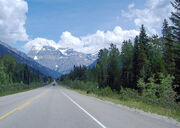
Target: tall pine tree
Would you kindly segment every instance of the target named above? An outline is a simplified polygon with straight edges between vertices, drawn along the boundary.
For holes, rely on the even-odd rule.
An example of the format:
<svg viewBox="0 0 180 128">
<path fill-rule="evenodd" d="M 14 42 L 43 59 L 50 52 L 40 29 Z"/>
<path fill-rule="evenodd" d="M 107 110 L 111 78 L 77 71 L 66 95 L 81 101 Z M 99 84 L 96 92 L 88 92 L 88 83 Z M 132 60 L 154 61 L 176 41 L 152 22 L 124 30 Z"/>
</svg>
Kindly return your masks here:
<svg viewBox="0 0 180 128">
<path fill-rule="evenodd" d="M 173 77 L 175 73 L 175 67 L 174 52 L 174 46 L 172 38 L 171 28 L 168 24 L 167 20 L 165 18 L 163 25 L 162 34 L 163 34 L 164 50 L 164 58 L 166 70 L 167 70 L 169 75 L 170 73 Z"/>
<path fill-rule="evenodd" d="M 178 40 L 180 43 L 180 0 L 175 0 L 174 3 L 172 1 L 171 3 L 174 8 L 175 11 L 170 14 L 172 14 L 170 18 L 171 21 L 173 22 L 174 26 L 172 26 L 173 30 L 173 34 L 177 42 Z"/>
<path fill-rule="evenodd" d="M 122 76 L 121 74 L 122 81 L 122 85 L 125 87 L 133 88 L 132 87 L 134 83 L 133 82 L 133 74 L 132 70 L 133 66 L 133 46 L 131 40 L 127 41 L 124 41 L 121 49 L 121 54 L 120 58 L 121 56 L 122 70 Z"/>
<path fill-rule="evenodd" d="M 117 45 L 111 44 L 109 50 L 108 66 L 108 74 L 109 78 L 108 80 L 110 81 L 108 81 L 111 88 L 113 89 L 120 90 L 120 75 L 121 71 L 120 66 L 120 53 L 117 47 L 115 46 Z"/>
<path fill-rule="evenodd" d="M 96 67 L 98 75 L 98 81 L 100 88 L 106 87 L 108 83 L 108 75 L 107 71 L 108 61 L 108 50 L 106 49 L 102 49 L 104 50 L 100 50 L 98 56 L 97 64 Z"/>
<path fill-rule="evenodd" d="M 137 88 L 137 83 L 139 74 L 138 70 L 137 66 L 138 68 L 138 62 L 137 58 L 138 60 L 139 46 L 139 41 L 138 36 L 136 36 L 134 42 L 133 57 L 133 88 Z"/>
<path fill-rule="evenodd" d="M 175 52 L 175 61 L 176 65 L 175 78 L 175 84 L 176 84 L 180 85 L 180 0 L 176 0 L 173 2 L 171 2 L 172 6 L 173 6 L 175 11 L 171 13 L 173 14 L 171 15 L 170 19 L 174 25 L 172 27 L 174 40 Z M 180 87 L 177 89 L 180 94 Z"/>
<path fill-rule="evenodd" d="M 148 69 L 149 69 L 149 72 L 150 76 L 157 75 L 155 76 L 159 76 L 159 73 L 163 73 L 164 75 L 166 73 L 165 66 L 165 65 L 162 52 L 163 52 L 163 48 L 162 39 L 157 36 L 158 35 L 153 35 L 153 36 L 149 38 L 148 49 L 148 59 L 149 65 L 150 65 Z"/>
<path fill-rule="evenodd" d="M 139 41 L 139 51 L 137 59 L 137 64 L 138 78 L 142 78 L 146 79 L 147 77 L 147 67 L 148 59 L 147 55 L 148 45 L 148 37 L 146 33 L 146 31 L 144 27 L 144 25 L 142 25 L 140 30 Z"/>
</svg>

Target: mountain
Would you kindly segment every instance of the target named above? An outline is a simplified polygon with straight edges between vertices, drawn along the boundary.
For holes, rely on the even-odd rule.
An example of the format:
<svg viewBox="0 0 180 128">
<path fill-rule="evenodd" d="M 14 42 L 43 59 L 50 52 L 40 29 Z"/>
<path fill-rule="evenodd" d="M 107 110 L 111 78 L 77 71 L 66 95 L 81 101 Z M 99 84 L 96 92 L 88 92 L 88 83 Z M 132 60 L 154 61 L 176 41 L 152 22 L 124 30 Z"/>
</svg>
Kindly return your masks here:
<svg viewBox="0 0 180 128">
<path fill-rule="evenodd" d="M 35 60 L 42 65 L 43 65 L 50 68 L 51 69 L 59 72 L 62 74 L 63 74 L 67 73 L 71 71 L 74 65 L 78 66 L 79 65 L 85 65 L 87 66 L 91 64 L 97 59 L 97 55 L 87 54 L 75 51 L 73 49 L 63 48 L 56 48 L 49 46 L 45 46 L 40 49 L 37 50 L 37 48 L 32 48 L 27 55 Z"/>
<path fill-rule="evenodd" d="M 42 74 L 47 75 L 45 76 L 50 76 L 54 78 L 58 78 L 56 77 L 60 76 L 60 73 L 56 71 L 53 70 L 41 65 L 38 63 L 33 59 L 29 57 L 24 53 L 19 51 L 14 48 L 11 47 L 5 43 L 4 43 L 0 41 L 0 56 L 4 56 L 7 53 L 11 54 L 18 62 L 27 64 L 30 68 L 37 70 Z"/>
<path fill-rule="evenodd" d="M 97 62 L 97 60 L 96 60 L 87 67 L 90 68 L 91 68 L 96 66 Z"/>
</svg>

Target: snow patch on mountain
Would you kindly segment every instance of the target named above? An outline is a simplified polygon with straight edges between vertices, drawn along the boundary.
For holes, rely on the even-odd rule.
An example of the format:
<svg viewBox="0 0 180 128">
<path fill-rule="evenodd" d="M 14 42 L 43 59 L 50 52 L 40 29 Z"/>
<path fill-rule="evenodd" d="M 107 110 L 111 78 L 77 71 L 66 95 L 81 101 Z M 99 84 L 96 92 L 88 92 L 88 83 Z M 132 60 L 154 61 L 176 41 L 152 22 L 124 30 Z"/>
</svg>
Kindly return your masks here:
<svg viewBox="0 0 180 128">
<path fill-rule="evenodd" d="M 38 57 L 36 56 L 34 56 L 34 60 L 38 60 Z"/>
<path fill-rule="evenodd" d="M 27 55 L 35 60 L 42 65 L 43 65 L 51 69 L 59 72 L 62 74 L 63 74 L 70 72 L 73 68 L 75 64 L 77 66 L 81 65 L 85 65 L 87 66 L 93 63 L 97 58 L 97 54 L 87 54 L 75 51 L 73 49 L 52 47 L 50 46 L 44 46 L 39 49 L 40 48 L 34 48 L 34 47 L 29 51 Z"/>
</svg>

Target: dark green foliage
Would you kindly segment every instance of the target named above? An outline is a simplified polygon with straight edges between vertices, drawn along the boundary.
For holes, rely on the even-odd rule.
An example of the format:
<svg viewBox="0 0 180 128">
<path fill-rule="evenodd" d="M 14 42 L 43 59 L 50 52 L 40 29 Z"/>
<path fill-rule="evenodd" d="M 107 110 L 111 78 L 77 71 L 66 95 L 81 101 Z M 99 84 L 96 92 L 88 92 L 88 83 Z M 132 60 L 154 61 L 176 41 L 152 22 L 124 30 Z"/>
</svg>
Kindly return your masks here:
<svg viewBox="0 0 180 128">
<path fill-rule="evenodd" d="M 1 65 L 0 68 L 0 84 L 7 84 L 8 82 L 8 76 L 5 72 L 4 69 L 5 71 L 5 67 Z"/>
<path fill-rule="evenodd" d="M 0 58 L 0 95 L 4 95 L 8 93 L 18 92 L 18 90 L 22 90 L 27 89 L 34 88 L 34 86 L 32 86 L 32 83 L 38 83 L 49 82 L 53 80 L 50 77 L 42 76 L 39 72 L 29 68 L 26 64 L 17 63 L 13 56 L 9 55 L 11 54 L 7 54 L 2 58 Z M 38 84 L 35 85 L 39 86 Z M 41 86 L 43 85 L 42 83 Z"/>
<path fill-rule="evenodd" d="M 78 66 L 74 66 L 73 72 L 72 70 L 68 76 L 64 75 L 62 75 L 62 79 L 65 79 L 67 76 L 67 79 L 78 80 L 85 80 L 86 79 L 86 75 L 85 75 L 87 68 L 84 66 L 80 66 L 82 65 Z"/>
<path fill-rule="evenodd" d="M 108 84 L 108 68 L 107 70 L 108 66 L 108 57 L 109 51 L 106 49 L 102 49 L 104 50 L 100 50 L 98 56 L 97 64 L 96 66 L 98 77 L 98 81 L 100 89 L 101 88 L 106 87 Z"/>
<path fill-rule="evenodd" d="M 172 14 L 170 18 L 171 21 L 173 22 L 174 26 L 172 26 L 173 31 L 173 35 L 176 41 L 179 42 L 180 42 L 180 0 L 176 0 L 173 2 L 171 2 L 172 6 L 174 7 L 175 11 L 170 14 Z"/>
<path fill-rule="evenodd" d="M 98 85 L 99 84 L 92 82 L 86 82 L 78 80 L 73 80 L 75 81 L 69 80 L 64 80 L 63 83 L 64 84 L 69 86 L 70 88 L 83 90 L 89 92 L 89 93 L 92 92 L 96 92 L 96 91 L 98 88 L 97 89 Z"/>
<path fill-rule="evenodd" d="M 171 75 L 165 76 L 161 73 L 160 73 L 158 77 L 158 78 L 154 76 L 149 78 L 148 81 L 149 82 L 144 82 L 144 80 L 143 79 L 139 79 L 138 84 L 138 85 L 142 90 L 143 93 L 142 93 L 144 97 L 149 98 L 149 100 L 152 100 L 152 102 L 155 102 L 170 106 L 172 106 L 176 104 L 175 99 L 176 101 L 177 96 L 176 92 L 173 90 L 174 86 L 173 88 L 172 84 L 174 77 L 170 76 Z"/>
<path fill-rule="evenodd" d="M 176 66 L 175 75 L 174 74 L 175 78 L 175 83 L 179 85 L 180 85 L 180 0 L 176 0 L 173 2 L 171 2 L 173 7 L 174 7 L 174 12 L 172 12 L 172 14 L 170 18 L 171 22 L 172 20 L 173 26 L 171 26 L 172 28 L 173 33 L 174 49 L 174 54 Z M 180 93 L 180 87 L 176 90 Z"/>
<path fill-rule="evenodd" d="M 131 88 L 132 86 L 134 89 L 133 85 L 134 87 L 133 76 L 133 46 L 130 40 L 128 41 L 124 41 L 122 46 L 120 58 L 122 65 L 121 63 L 122 67 L 122 72 L 121 77 L 122 81 L 120 82 L 122 82 L 122 86 L 125 87 Z"/>
<path fill-rule="evenodd" d="M 119 77 L 121 72 L 120 65 L 120 53 L 118 49 L 114 44 L 111 44 L 109 50 L 105 49 L 99 51 L 97 63 L 96 67 L 98 80 L 99 86 L 101 88 L 103 88 L 109 85 L 112 89 L 114 89 L 119 90 L 120 88 L 120 77 Z"/>
<path fill-rule="evenodd" d="M 116 93 L 117 95 L 117 92 L 112 90 L 109 86 L 108 86 L 104 88 L 98 88 L 98 83 L 92 82 L 87 82 L 76 80 L 72 81 L 70 80 L 66 80 L 62 83 L 60 84 L 62 84 L 69 87 L 74 89 L 78 89 L 86 91 L 87 94 L 92 93 L 96 94 L 100 96 L 108 96 L 110 97 L 115 95 Z"/>
<path fill-rule="evenodd" d="M 90 67 L 92 68 L 87 68 L 86 73 L 85 71 L 86 80 L 83 81 L 89 81 L 96 82 L 97 80 L 97 74 L 96 67 Z"/>
<path fill-rule="evenodd" d="M 163 46 L 161 42 L 162 42 L 160 38 L 157 37 L 159 36 L 154 35 L 149 41 L 148 54 L 149 66 L 150 64 L 149 68 L 150 76 L 154 75 L 152 74 L 156 74 L 156 75 L 160 73 L 166 74 L 165 64 L 163 58 L 163 53 L 162 55 L 163 50 Z"/>
<path fill-rule="evenodd" d="M 0 84 L 0 96 L 2 96 L 6 95 L 20 92 L 32 89 L 39 87 L 42 87 L 43 85 L 43 83 L 41 82 L 34 82 L 29 85 L 21 83 L 14 83 L 8 84 L 10 83 L 6 84 Z"/>
<path fill-rule="evenodd" d="M 7 54 L 3 57 L 3 61 L 2 59 L 4 66 L 8 67 L 7 68 L 7 72 L 13 72 L 14 68 L 16 64 L 16 61 L 13 56 L 9 55 L 11 54 Z"/>
<path fill-rule="evenodd" d="M 137 64 L 138 78 L 142 78 L 147 79 L 148 62 L 148 58 L 147 54 L 148 50 L 148 38 L 145 30 L 144 25 L 142 25 L 140 30 L 139 41 L 139 49 L 137 59 Z"/>
<path fill-rule="evenodd" d="M 165 19 L 163 24 L 163 28 L 162 32 L 163 36 L 164 48 L 164 59 L 166 68 L 169 74 L 170 74 L 174 76 L 175 72 L 175 66 L 174 51 L 174 43 L 172 39 L 172 34 L 170 26 L 168 24 L 167 20 Z"/>
<path fill-rule="evenodd" d="M 108 66 L 108 83 L 111 88 L 116 90 L 120 90 L 120 75 L 121 71 L 120 66 L 120 53 L 118 49 L 114 44 L 111 44 L 109 49 L 109 53 Z"/>
<path fill-rule="evenodd" d="M 180 42 L 178 43 L 176 43 L 175 46 L 175 62 L 176 64 L 175 73 L 174 77 L 175 75 L 175 84 L 180 85 L 180 46 Z M 177 88 L 177 90 L 179 93 L 180 95 L 180 86 Z"/>
<path fill-rule="evenodd" d="M 2 63 L 3 61 L 3 65 L 7 68 L 4 69 L 8 69 L 6 71 L 8 75 L 8 80 L 11 84 L 12 82 L 12 74 L 14 70 L 15 64 L 16 66 L 16 60 L 13 58 L 14 57 L 9 54 L 6 54 L 3 58 Z"/>
<path fill-rule="evenodd" d="M 133 58 L 133 83 L 132 88 L 137 88 L 138 73 L 139 72 L 137 66 L 138 68 L 138 59 L 137 61 L 138 57 L 139 49 L 139 43 L 138 45 L 139 41 L 138 36 L 136 36 L 134 42 Z"/>
</svg>

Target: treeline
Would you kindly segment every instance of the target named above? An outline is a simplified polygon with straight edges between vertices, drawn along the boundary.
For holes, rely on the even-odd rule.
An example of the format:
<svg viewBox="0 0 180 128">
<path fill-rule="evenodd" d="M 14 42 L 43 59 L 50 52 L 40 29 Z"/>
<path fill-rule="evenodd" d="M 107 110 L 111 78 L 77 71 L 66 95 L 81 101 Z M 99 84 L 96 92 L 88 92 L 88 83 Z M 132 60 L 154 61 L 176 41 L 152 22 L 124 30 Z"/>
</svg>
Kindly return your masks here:
<svg viewBox="0 0 180 128">
<path fill-rule="evenodd" d="M 20 90 L 27 89 L 32 87 L 39 86 L 37 83 L 41 83 L 41 84 L 41 86 L 43 85 L 42 82 L 43 83 L 47 82 L 52 81 L 51 77 L 43 76 L 45 75 L 40 74 L 40 72 L 33 69 L 29 68 L 26 64 L 18 63 L 12 55 L 8 54 L 4 55 L 6 56 L 0 57 L 0 94 L 6 94 L 6 92 L 12 92 Z"/>
<path fill-rule="evenodd" d="M 172 26 L 169 25 L 166 19 L 164 21 L 162 27 L 162 38 L 157 35 L 148 36 L 145 29 L 143 24 L 140 29 L 140 35 L 136 36 L 133 42 L 130 40 L 124 41 L 120 50 L 113 44 L 111 44 L 109 49 L 103 49 L 99 51 L 98 56 L 97 62 L 95 67 L 89 68 L 82 66 L 75 67 L 69 74 L 63 75 L 59 78 L 60 81 L 77 80 L 83 81 L 85 82 L 90 81 L 98 83 L 98 88 L 104 88 L 109 87 L 113 90 L 119 92 L 125 88 L 129 88 L 137 91 L 139 94 L 149 98 L 150 99 L 159 99 L 158 102 L 163 100 L 168 102 L 175 102 L 175 101 L 180 93 L 180 37 L 180 1 L 176 0 L 172 5 L 174 8 L 175 12 L 172 12 L 170 19 L 174 25 Z"/>
</svg>

